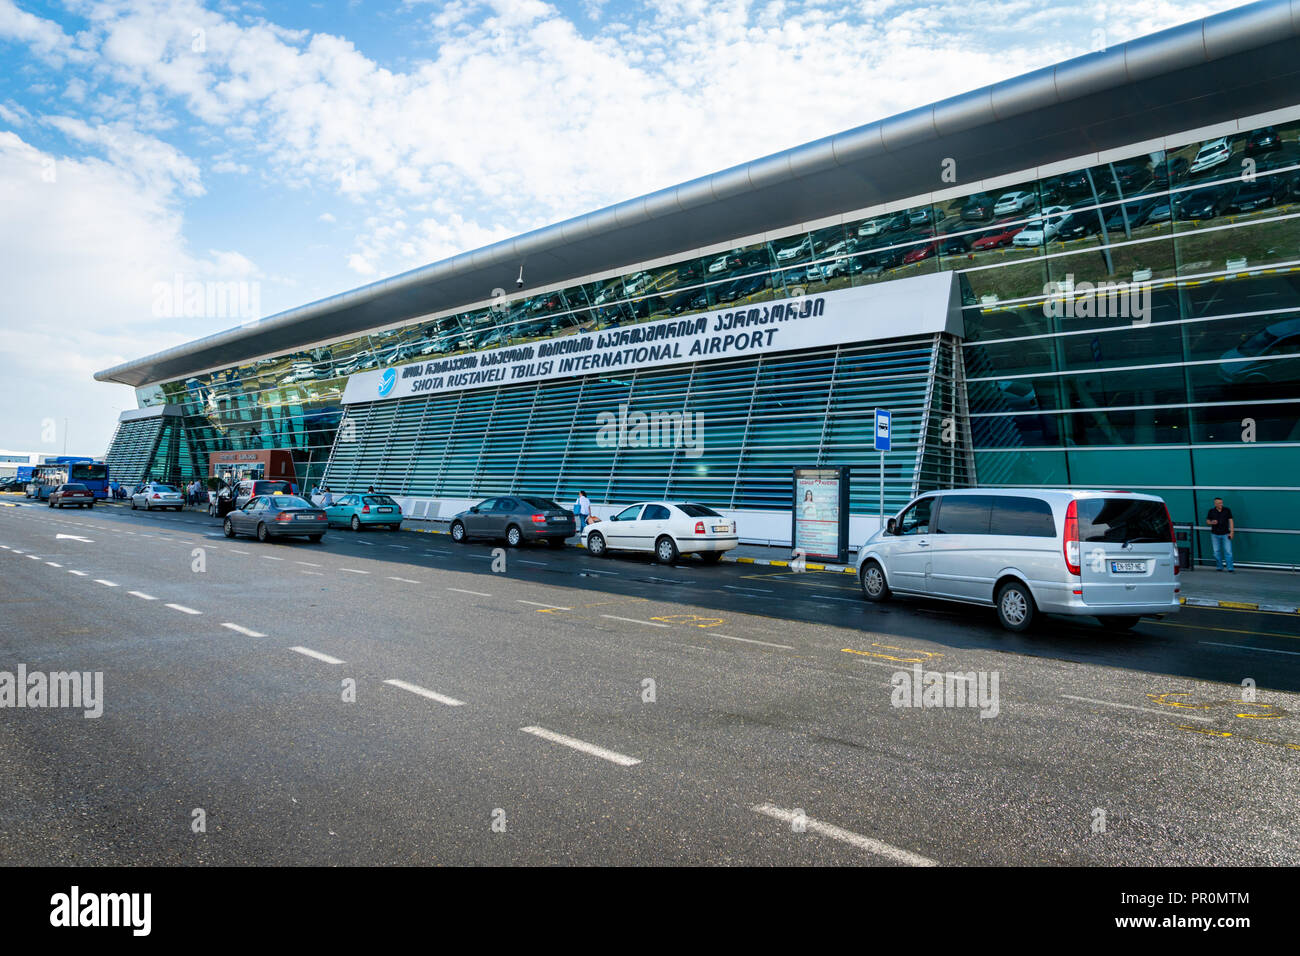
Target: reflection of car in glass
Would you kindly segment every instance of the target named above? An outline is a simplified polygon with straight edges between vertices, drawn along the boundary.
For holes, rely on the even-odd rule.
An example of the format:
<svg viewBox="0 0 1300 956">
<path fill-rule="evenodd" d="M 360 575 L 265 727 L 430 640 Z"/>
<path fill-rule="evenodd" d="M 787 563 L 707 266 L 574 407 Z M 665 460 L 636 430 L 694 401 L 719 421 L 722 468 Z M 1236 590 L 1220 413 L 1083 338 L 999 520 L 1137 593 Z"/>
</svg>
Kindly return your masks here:
<svg viewBox="0 0 1300 956">
<path fill-rule="evenodd" d="M 349 527 L 356 533 L 364 527 L 372 526 L 388 527 L 392 530 L 400 530 L 402 515 L 400 504 L 390 496 L 383 494 L 348 494 L 340 497 L 329 507 L 325 509 L 328 527 Z"/>
<path fill-rule="evenodd" d="M 1146 210 L 1144 224 L 1150 225 L 1169 222 L 1173 216 L 1172 202 L 1169 197 L 1160 197 L 1151 201 Z"/>
<path fill-rule="evenodd" d="M 1130 202 L 1103 209 L 1102 211 L 1105 216 L 1105 226 L 1108 231 L 1121 232 L 1126 228 L 1133 229 L 1145 224 L 1150 203 L 1144 202 Z"/>
<path fill-rule="evenodd" d="M 768 284 L 768 278 L 765 274 L 742 277 L 730 283 L 725 284 L 717 293 L 718 302 L 732 302 L 754 294 L 766 288 Z M 842 263 L 828 263 L 820 266 L 822 277 L 829 278 L 831 273 L 827 272 L 827 267 L 840 265 Z"/>
<path fill-rule="evenodd" d="M 620 550 L 652 552 L 661 563 L 673 563 L 681 554 L 698 553 L 707 563 L 717 563 L 725 552 L 738 546 L 736 522 L 701 504 L 654 501 L 631 505 L 608 520 L 584 528 L 581 536 L 588 553 L 595 557 L 606 557 L 611 551 Z"/>
<path fill-rule="evenodd" d="M 1035 411 L 1040 409 L 1035 389 L 1030 381 L 1022 379 L 1000 381 L 996 383 L 1000 395 L 1007 411 Z"/>
<path fill-rule="evenodd" d="M 978 193 L 969 197 L 962 206 L 960 211 L 961 219 L 968 221 L 983 221 L 993 217 L 995 203 L 992 197 L 985 193 Z"/>
<path fill-rule="evenodd" d="M 938 250 L 939 242 L 936 240 L 909 249 L 904 256 L 902 262 L 904 265 L 916 263 L 928 258 L 935 256 Z"/>
<path fill-rule="evenodd" d="M 993 211 L 994 215 L 1001 216 L 1009 216 L 1032 209 L 1035 204 L 1035 197 L 1033 193 L 1025 191 L 1013 191 L 1004 194 L 998 199 Z"/>
<path fill-rule="evenodd" d="M 860 224 L 857 231 L 858 236 L 864 238 L 878 235 L 885 230 L 885 219 L 873 219 Z"/>
<path fill-rule="evenodd" d="M 1064 241 L 1086 237 L 1098 233 L 1101 228 L 1101 221 L 1097 208 L 1078 208 L 1090 206 L 1089 202 L 1083 202 L 1075 205 L 1067 215 L 1063 217 L 1057 225 L 1056 239 Z"/>
<path fill-rule="evenodd" d="M 667 309 L 672 315 L 677 315 L 687 311 L 707 311 L 710 306 L 706 289 L 700 288 L 685 291 L 671 297 L 667 302 Z"/>
<path fill-rule="evenodd" d="M 1015 236 L 1012 241 L 1014 246 L 1021 247 L 1037 246 L 1053 240 L 1056 236 L 1057 231 L 1067 209 L 1062 206 L 1049 206 L 1044 209 L 1041 215 L 1030 220 Z"/>
<path fill-rule="evenodd" d="M 715 274 L 738 268 L 742 265 L 742 260 L 740 256 L 734 253 L 728 253 L 709 263 L 708 270 L 708 274 Z"/>
<path fill-rule="evenodd" d="M 950 236 L 942 240 L 939 247 L 940 254 L 945 256 L 965 254 L 970 251 L 970 245 L 967 236 L 962 236 Z"/>
<path fill-rule="evenodd" d="M 450 531 L 453 541 L 462 544 L 473 538 L 504 540 L 512 547 L 517 547 L 528 540 L 544 540 L 553 547 L 563 546 L 565 539 L 575 534 L 575 522 L 573 514 L 554 501 L 538 497 L 503 496 L 487 499 L 454 516 L 451 522 Z"/>
<path fill-rule="evenodd" d="M 1232 188 L 1221 186 L 1212 186 L 1192 191 L 1175 199 L 1175 213 L 1178 220 L 1196 220 L 1213 218 L 1225 212 L 1231 203 L 1232 195 Z"/>
<path fill-rule="evenodd" d="M 1275 323 L 1262 329 L 1222 356 L 1219 371 L 1221 379 L 1228 384 L 1267 384 L 1300 382 L 1300 317 Z"/>
<path fill-rule="evenodd" d="M 1012 224 L 1005 221 L 996 225 L 976 238 L 972 245 L 973 250 L 980 251 L 1006 246 L 1011 244 L 1015 237 L 1024 227 L 1023 223 Z"/>
<path fill-rule="evenodd" d="M 1230 210 L 1245 212 L 1272 206 L 1278 201 L 1283 183 L 1282 178 L 1275 176 L 1257 177 L 1253 182 L 1243 182 L 1236 189 L 1231 201 Z"/>
<path fill-rule="evenodd" d="M 1190 166 L 1190 173 L 1194 174 L 1214 168 L 1227 162 L 1231 155 L 1231 148 L 1226 138 L 1220 138 L 1202 145 Z"/>
<path fill-rule="evenodd" d="M 1181 157 L 1166 158 L 1166 161 L 1155 164 L 1152 171 L 1154 182 L 1158 185 L 1167 185 L 1171 182 L 1178 182 L 1188 174 L 1190 164 L 1186 157 Z"/>
<path fill-rule="evenodd" d="M 1276 129 L 1272 126 L 1252 131 L 1247 138 L 1244 150 L 1247 157 L 1279 149 L 1281 145 L 1281 141 Z"/>
<path fill-rule="evenodd" d="M 783 262 L 789 261 L 804 256 L 813 254 L 813 242 L 811 236 L 807 236 L 796 244 L 784 247 L 777 250 L 776 255 L 778 261 Z"/>
</svg>

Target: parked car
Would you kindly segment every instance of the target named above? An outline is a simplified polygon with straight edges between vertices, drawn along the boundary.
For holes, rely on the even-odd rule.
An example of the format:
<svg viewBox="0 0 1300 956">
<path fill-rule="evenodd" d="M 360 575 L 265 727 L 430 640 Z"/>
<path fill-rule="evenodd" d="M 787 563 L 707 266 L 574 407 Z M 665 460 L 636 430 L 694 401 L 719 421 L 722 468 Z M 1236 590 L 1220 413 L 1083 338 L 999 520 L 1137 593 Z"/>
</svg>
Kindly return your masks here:
<svg viewBox="0 0 1300 956">
<path fill-rule="evenodd" d="M 1010 245 L 1018 233 L 1025 227 L 1025 223 L 1011 224 L 1007 220 L 995 225 L 985 232 L 979 234 L 971 246 L 974 251 L 981 251 Z"/>
<path fill-rule="evenodd" d="M 1036 203 L 1034 194 L 1027 191 L 1014 191 L 1003 194 L 994 206 L 993 212 L 995 216 L 1012 216 L 1033 209 Z"/>
<path fill-rule="evenodd" d="M 1270 126 L 1251 132 L 1247 138 L 1244 151 L 1247 156 L 1252 156 L 1281 149 L 1281 141 L 1276 129 Z"/>
<path fill-rule="evenodd" d="M 1268 385 L 1294 383 L 1300 376 L 1300 318 L 1290 318 L 1271 324 L 1248 337 L 1239 345 L 1223 354 L 1219 368 L 1221 380 L 1230 385 Z"/>
<path fill-rule="evenodd" d="M 967 198 L 960 211 L 961 219 L 968 221 L 985 221 L 993 217 L 995 202 L 993 198 L 986 193 L 976 193 Z"/>
<path fill-rule="evenodd" d="M 1151 204 L 1146 202 L 1128 202 L 1105 208 L 1102 211 L 1105 216 L 1105 225 L 1107 230 L 1111 232 L 1123 232 L 1126 227 L 1131 230 L 1145 224 Z"/>
<path fill-rule="evenodd" d="M 1058 223 L 1055 238 L 1062 241 L 1083 238 L 1098 233 L 1101 229 L 1101 221 L 1098 210 L 1094 208 L 1082 208 L 1072 207 L 1071 211 Z M 1085 203 L 1077 205 L 1087 206 L 1091 204 Z"/>
<path fill-rule="evenodd" d="M 1231 155 L 1231 148 L 1226 138 L 1218 138 L 1201 146 L 1191 164 L 1189 172 L 1195 174 L 1212 169 L 1227 162 Z"/>
<path fill-rule="evenodd" d="M 184 497 L 182 493 L 169 485 L 158 483 L 150 483 L 138 487 L 131 497 L 131 510 L 142 508 L 147 511 L 158 509 L 165 510 L 169 508 L 179 511 L 183 510 L 184 504 Z"/>
<path fill-rule="evenodd" d="M 288 495 L 293 493 L 293 487 L 289 482 L 281 480 L 253 479 L 244 479 L 237 483 L 234 503 L 235 509 L 240 509 L 255 497 L 263 495 Z"/>
<path fill-rule="evenodd" d="M 776 257 L 779 262 L 785 262 L 813 255 L 814 251 L 812 236 L 806 236 L 795 244 L 786 246 L 776 251 Z"/>
<path fill-rule="evenodd" d="M 1045 208 L 1039 216 L 1032 219 L 1016 234 L 1012 241 L 1013 245 L 1019 247 L 1039 246 L 1055 239 L 1060 225 L 1067 211 L 1065 206 L 1050 206 Z"/>
<path fill-rule="evenodd" d="M 293 495 L 261 495 L 253 498 L 241 507 L 227 514 L 223 526 L 225 536 L 231 539 L 241 534 L 251 535 L 264 542 L 273 538 L 294 536 L 305 537 L 314 542 L 321 541 L 328 525 L 326 512 L 300 497 Z"/>
<path fill-rule="evenodd" d="M 1210 219 L 1222 214 L 1229 208 L 1232 198 L 1232 189 L 1222 186 L 1210 186 L 1181 195 L 1175 199 L 1175 215 L 1180 220 L 1191 220 Z"/>
<path fill-rule="evenodd" d="M 963 235 L 947 236 L 942 240 L 939 247 L 940 254 L 944 256 L 961 255 L 968 253 L 970 249 L 969 237 Z"/>
<path fill-rule="evenodd" d="M 914 500 L 861 547 L 858 562 L 859 581 L 865 598 L 876 603 L 898 593 L 994 607 L 1004 629 L 1027 631 L 1041 614 L 1088 615 L 1113 628 L 1129 629 L 1143 616 L 1161 616 L 1179 611 L 1178 558 L 1169 511 L 1158 496 L 1120 492 L 1020 489 L 972 489 L 929 493 Z"/>
<path fill-rule="evenodd" d="M 698 553 L 706 563 L 717 563 L 725 552 L 738 546 L 736 522 L 701 504 L 654 501 L 637 503 L 626 508 L 610 519 L 585 527 L 581 535 L 584 546 L 594 557 L 604 557 L 616 550 L 652 552 L 661 563 L 673 563 L 682 554 Z"/>
<path fill-rule="evenodd" d="M 1152 172 L 1154 182 L 1161 187 L 1166 187 L 1172 182 L 1181 181 L 1189 172 L 1190 164 L 1186 157 L 1178 157 L 1168 158 L 1164 161 L 1154 164 Z"/>
<path fill-rule="evenodd" d="M 504 540 L 512 547 L 517 547 L 530 540 L 543 540 L 553 547 L 563 546 L 565 539 L 574 535 L 576 530 L 574 515 L 552 500 L 538 497 L 509 495 L 487 499 L 454 516 L 450 525 L 451 538 L 457 543 L 464 543 L 474 538 Z"/>
<path fill-rule="evenodd" d="M 1249 182 L 1244 182 L 1236 187 L 1229 208 L 1234 211 L 1245 212 L 1274 206 L 1280 197 L 1280 187 L 1284 185 L 1279 176 L 1259 177 Z"/>
<path fill-rule="evenodd" d="M 930 242 L 915 246 L 906 251 L 902 261 L 904 265 L 916 263 L 928 258 L 935 256 L 938 250 L 939 244 L 938 239 Z"/>
<path fill-rule="evenodd" d="M 363 527 L 378 526 L 400 531 L 402 516 L 401 507 L 396 500 L 386 494 L 348 494 L 337 498 L 333 505 L 325 509 L 328 527 L 350 527 L 353 532 L 360 532 Z"/>
<path fill-rule="evenodd" d="M 67 505 L 75 505 L 79 507 L 94 507 L 94 494 L 82 483 L 64 483 L 56 487 L 50 494 L 47 500 L 49 507 L 57 507 L 61 509 Z"/>
</svg>

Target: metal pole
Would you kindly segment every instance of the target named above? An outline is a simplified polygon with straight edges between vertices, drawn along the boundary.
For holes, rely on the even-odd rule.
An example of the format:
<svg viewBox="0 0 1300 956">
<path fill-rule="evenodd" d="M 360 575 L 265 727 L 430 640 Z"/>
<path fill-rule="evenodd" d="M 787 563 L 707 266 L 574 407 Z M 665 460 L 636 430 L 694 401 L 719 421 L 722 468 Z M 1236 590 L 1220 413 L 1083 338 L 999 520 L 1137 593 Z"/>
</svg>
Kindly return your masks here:
<svg viewBox="0 0 1300 956">
<path fill-rule="evenodd" d="M 880 530 L 883 530 L 885 526 L 884 501 L 884 451 L 883 448 L 880 452 L 879 483 L 879 512 Z"/>
</svg>

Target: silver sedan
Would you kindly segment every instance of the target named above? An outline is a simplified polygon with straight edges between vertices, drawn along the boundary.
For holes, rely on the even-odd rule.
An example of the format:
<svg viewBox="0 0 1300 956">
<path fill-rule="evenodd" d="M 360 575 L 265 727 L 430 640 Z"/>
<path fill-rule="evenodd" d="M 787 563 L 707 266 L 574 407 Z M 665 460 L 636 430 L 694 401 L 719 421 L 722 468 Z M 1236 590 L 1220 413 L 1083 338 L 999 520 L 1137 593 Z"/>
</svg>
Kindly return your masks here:
<svg viewBox="0 0 1300 956">
<path fill-rule="evenodd" d="M 133 494 L 131 498 L 131 505 L 132 511 L 142 507 L 145 511 L 173 508 L 178 511 L 183 510 L 184 504 L 184 497 L 180 492 L 168 485 L 157 483 L 150 483 Z"/>
</svg>

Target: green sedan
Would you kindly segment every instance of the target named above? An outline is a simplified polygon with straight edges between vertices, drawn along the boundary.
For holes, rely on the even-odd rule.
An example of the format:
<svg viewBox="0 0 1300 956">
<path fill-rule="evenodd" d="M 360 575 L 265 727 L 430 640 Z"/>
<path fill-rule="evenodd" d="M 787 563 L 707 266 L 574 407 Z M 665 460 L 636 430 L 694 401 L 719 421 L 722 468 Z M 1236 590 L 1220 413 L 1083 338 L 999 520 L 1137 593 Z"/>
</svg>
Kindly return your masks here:
<svg viewBox="0 0 1300 956">
<path fill-rule="evenodd" d="M 329 527 L 348 527 L 357 532 L 368 526 L 385 526 L 395 530 L 400 529 L 402 514 L 400 506 L 392 497 L 384 494 L 350 494 L 341 496 L 331 507 L 325 508 Z"/>
</svg>

